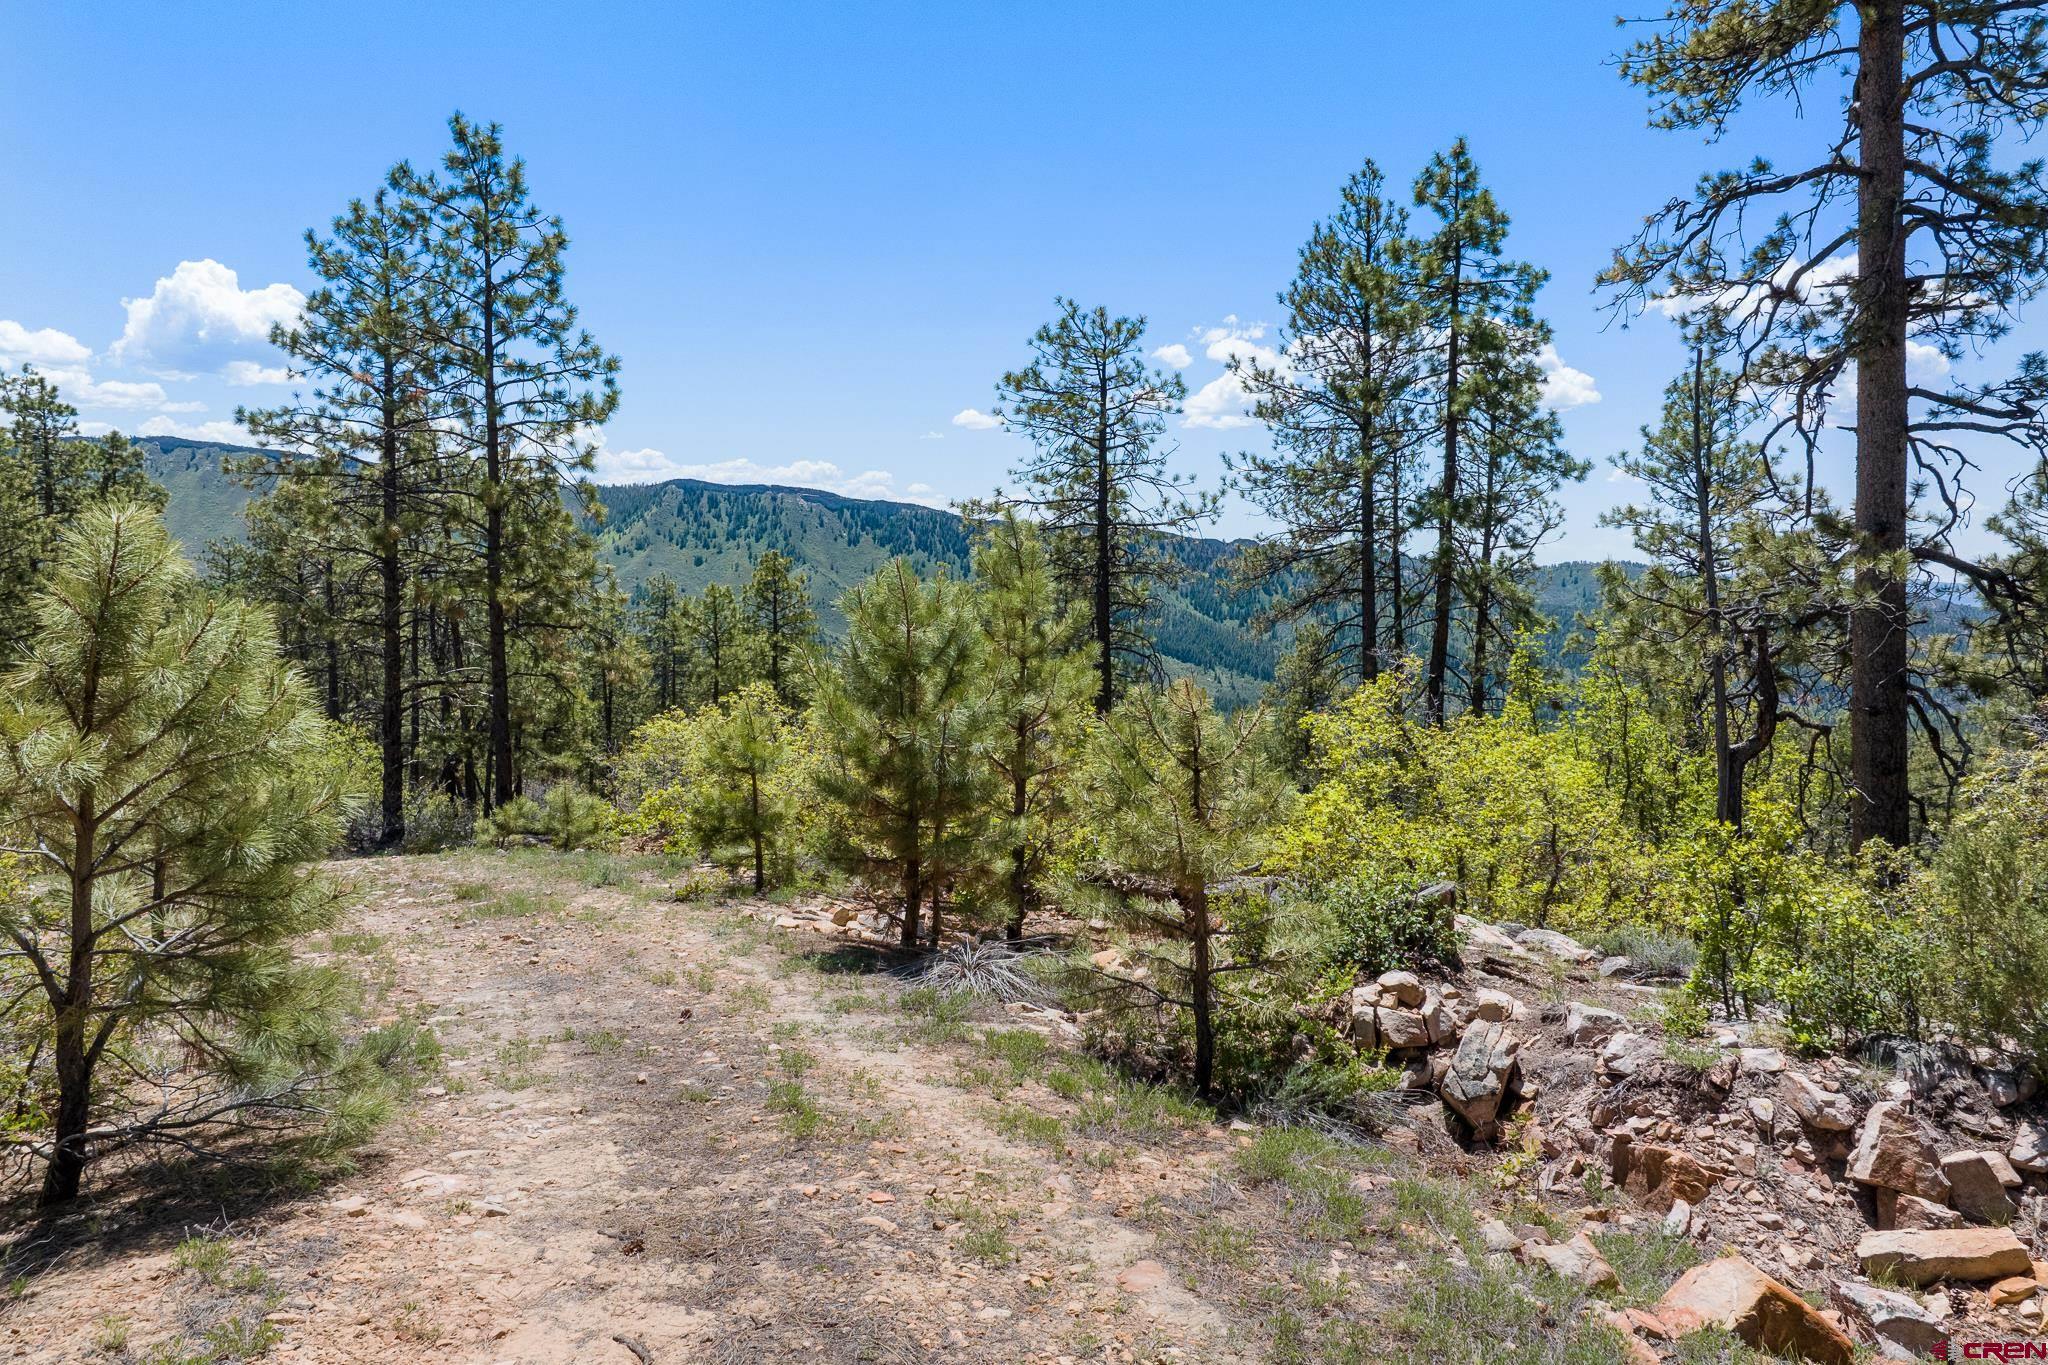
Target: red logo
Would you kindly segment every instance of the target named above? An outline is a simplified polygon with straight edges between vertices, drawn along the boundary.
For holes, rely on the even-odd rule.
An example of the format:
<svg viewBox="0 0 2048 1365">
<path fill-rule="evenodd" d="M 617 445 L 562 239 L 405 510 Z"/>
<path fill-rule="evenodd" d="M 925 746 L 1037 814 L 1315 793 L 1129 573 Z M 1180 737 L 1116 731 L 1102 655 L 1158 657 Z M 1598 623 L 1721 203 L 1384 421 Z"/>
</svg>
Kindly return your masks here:
<svg viewBox="0 0 2048 1365">
<path fill-rule="evenodd" d="M 2010 1340 L 2006 1341 L 1965 1342 L 1962 1347 L 1962 1357 L 1966 1360 L 1993 1360 L 2004 1362 L 2027 1360 L 2048 1360 L 2048 1342 Z M 1949 1342 L 1943 1340 L 1934 1346 L 1931 1353 L 1937 1359 L 1950 1360 Z"/>
</svg>

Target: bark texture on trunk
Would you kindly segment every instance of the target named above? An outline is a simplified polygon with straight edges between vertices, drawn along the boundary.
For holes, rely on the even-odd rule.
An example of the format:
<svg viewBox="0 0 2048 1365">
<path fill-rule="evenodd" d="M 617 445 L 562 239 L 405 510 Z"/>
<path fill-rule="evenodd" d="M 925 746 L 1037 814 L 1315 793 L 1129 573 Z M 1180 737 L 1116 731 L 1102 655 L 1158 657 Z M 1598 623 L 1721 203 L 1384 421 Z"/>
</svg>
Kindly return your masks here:
<svg viewBox="0 0 2048 1365">
<path fill-rule="evenodd" d="M 1904 563 L 1908 499 L 1908 472 L 1906 352 L 1909 302 L 1902 217 L 1905 184 L 1904 121 L 1904 0 L 1870 0 L 1862 9 L 1856 101 L 1861 172 L 1858 208 L 1858 312 L 1854 345 L 1857 362 L 1855 527 L 1859 543 L 1856 582 L 1861 600 L 1851 619 L 1852 840 L 1856 846 L 1881 839 L 1903 848 L 1910 836 L 1908 645 L 1909 612 Z"/>
</svg>

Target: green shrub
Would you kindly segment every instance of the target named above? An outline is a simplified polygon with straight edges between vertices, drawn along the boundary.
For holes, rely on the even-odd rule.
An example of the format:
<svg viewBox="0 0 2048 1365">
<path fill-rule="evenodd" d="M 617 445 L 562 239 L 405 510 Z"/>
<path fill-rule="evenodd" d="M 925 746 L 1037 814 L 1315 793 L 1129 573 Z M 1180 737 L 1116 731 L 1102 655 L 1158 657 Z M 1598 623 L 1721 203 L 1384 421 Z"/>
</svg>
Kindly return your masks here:
<svg viewBox="0 0 2048 1365">
<path fill-rule="evenodd" d="M 541 842 L 563 851 L 615 848 L 619 837 L 619 823 L 616 811 L 605 800 L 569 783 L 558 783 L 549 790 L 543 802 L 521 795 L 477 819 L 475 835 L 477 842 L 501 848 L 520 842 Z"/>
</svg>

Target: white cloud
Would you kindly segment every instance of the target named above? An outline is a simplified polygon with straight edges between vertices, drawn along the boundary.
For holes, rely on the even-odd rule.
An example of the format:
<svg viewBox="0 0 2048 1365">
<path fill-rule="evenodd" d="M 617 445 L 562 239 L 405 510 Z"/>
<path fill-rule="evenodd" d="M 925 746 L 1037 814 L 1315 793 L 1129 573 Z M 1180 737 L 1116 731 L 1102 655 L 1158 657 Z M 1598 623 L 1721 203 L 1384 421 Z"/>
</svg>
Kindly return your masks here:
<svg viewBox="0 0 2048 1365">
<path fill-rule="evenodd" d="M 1252 425 L 1252 419 L 1248 414 L 1250 400 L 1236 377 L 1227 373 L 1208 382 L 1188 397 L 1183 405 L 1184 425 L 1191 428 L 1234 429 Z"/>
<path fill-rule="evenodd" d="M 236 272 L 217 261 L 181 261 L 171 275 L 159 279 L 148 297 L 122 300 L 128 317 L 122 335 L 109 350 L 112 357 L 167 377 L 188 377 L 195 373 L 219 370 L 238 358 L 236 352 L 267 351 L 270 327 L 297 319 L 305 297 L 289 283 L 275 283 L 256 289 L 242 290 Z"/>
<path fill-rule="evenodd" d="M 10 369 L 25 363 L 39 366 L 74 366 L 82 364 L 91 357 L 90 349 L 68 334 L 49 328 L 31 331 L 18 322 L 0 318 L 0 359 Z"/>
<path fill-rule="evenodd" d="M 194 424 L 180 423 L 169 417 L 159 416 L 147 420 L 136 434 L 143 436 L 174 436 L 189 439 L 248 445 L 253 443 L 248 433 L 231 420 L 215 420 Z"/>
<path fill-rule="evenodd" d="M 1909 382 L 1924 386 L 1946 377 L 1951 371 L 1951 361 L 1938 347 L 1908 339 L 1907 345 L 1907 373 Z"/>
<path fill-rule="evenodd" d="M 1171 343 L 1157 348 L 1150 353 L 1150 357 L 1161 362 L 1176 370 L 1184 370 L 1193 363 L 1193 358 L 1187 347 L 1180 343 Z"/>
<path fill-rule="evenodd" d="M 935 430 L 928 430 L 919 437 L 920 440 L 928 441 L 944 439 L 944 434 Z"/>
<path fill-rule="evenodd" d="M 1274 346 L 1259 344 L 1268 329 L 1265 323 L 1243 323 L 1235 314 L 1225 316 L 1221 325 L 1195 328 L 1189 333 L 1201 346 L 1205 358 L 1228 366 L 1233 362 L 1283 374 L 1293 373 L 1288 356 Z M 1227 371 L 1201 385 L 1184 401 L 1184 427 L 1226 430 L 1252 426 L 1251 399 L 1236 375 Z"/>
<path fill-rule="evenodd" d="M 254 361 L 239 359 L 229 362 L 221 371 L 222 377 L 229 386 L 283 385 L 291 382 L 292 375 L 286 366 L 264 366 Z"/>
<path fill-rule="evenodd" d="M 1716 294 L 1667 294 L 1656 297 L 1651 304 L 1668 318 L 1683 319 L 1711 303 L 1739 319 L 1749 320 L 1773 295 L 1793 289 L 1794 276 L 1799 276 L 1795 295 L 1802 304 L 1832 305 L 1840 301 L 1840 291 L 1855 279 L 1859 257 L 1853 252 L 1812 264 L 1801 276 L 1802 262 L 1788 259 L 1773 272 L 1769 286 L 1733 287 Z"/>
<path fill-rule="evenodd" d="M 1537 361 L 1544 371 L 1543 400 L 1552 409 L 1560 411 L 1600 402 L 1602 397 L 1592 376 L 1562 362 L 1554 344 L 1546 343 L 1538 352 Z"/>
<path fill-rule="evenodd" d="M 1000 426 L 1000 419 L 994 416 L 970 407 L 962 410 L 952 417 L 950 424 L 970 430 L 987 430 Z"/>
<path fill-rule="evenodd" d="M 163 386 L 155 382 L 111 381 L 95 380 L 87 370 L 72 368 L 42 368 L 40 374 L 58 388 L 65 401 L 87 410 L 103 409 L 144 410 L 171 413 L 188 413 L 205 411 L 205 403 L 193 401 L 172 402 Z"/>
</svg>

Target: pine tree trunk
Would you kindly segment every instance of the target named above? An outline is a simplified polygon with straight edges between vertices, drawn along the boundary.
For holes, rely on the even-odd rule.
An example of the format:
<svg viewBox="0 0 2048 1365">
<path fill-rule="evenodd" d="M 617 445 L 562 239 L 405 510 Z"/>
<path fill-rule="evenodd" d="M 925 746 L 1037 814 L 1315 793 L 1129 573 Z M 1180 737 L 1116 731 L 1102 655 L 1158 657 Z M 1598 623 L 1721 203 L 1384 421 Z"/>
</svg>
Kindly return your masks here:
<svg viewBox="0 0 2048 1365">
<path fill-rule="evenodd" d="M 762 830 L 761 803 L 758 769 L 749 773 L 750 787 L 750 819 L 753 859 L 753 881 L 755 894 L 761 894 L 765 889 L 765 866 Z"/>
<path fill-rule="evenodd" d="M 69 948 L 62 998 L 56 1005 L 52 1060 L 58 1087 L 58 1104 L 52 1127 L 52 1152 L 45 1169 L 39 1204 L 46 1207 L 66 1202 L 79 1195 L 86 1156 L 84 1141 L 90 1115 L 91 1059 L 86 1037 L 93 992 L 93 903 L 96 836 L 93 794 L 88 790 L 80 796 L 73 820 L 74 837 L 69 913 Z"/>
<path fill-rule="evenodd" d="M 1453 602 L 1455 505 L 1458 483 L 1458 444 L 1461 418 L 1457 410 L 1460 356 L 1459 318 L 1462 262 L 1453 263 L 1450 289 L 1441 498 L 1433 574 L 1435 579 L 1430 648 L 1425 677 L 1425 706 L 1427 719 L 1433 724 L 1442 724 L 1446 713 L 1446 685 Z"/>
<path fill-rule="evenodd" d="M 1093 611 L 1093 626 L 1098 655 L 1098 686 L 1095 707 L 1098 714 L 1107 714 L 1115 703 L 1113 616 L 1113 541 L 1110 522 L 1112 497 L 1108 425 L 1108 382 L 1104 377 L 1099 394 L 1095 500 Z"/>
<path fill-rule="evenodd" d="M 1010 892 L 1012 911 L 1005 935 L 1010 942 L 1022 941 L 1024 934 L 1029 889 L 1027 884 L 1028 850 L 1021 841 L 1011 849 Z M 1021 827 L 1028 805 L 1028 786 L 1021 747 L 1016 760 L 1013 764 L 1011 814 Z"/>
<path fill-rule="evenodd" d="M 900 942 L 903 947 L 914 947 L 917 943 L 923 892 L 921 860 L 913 858 L 906 862 L 902 879 L 903 903 Z"/>
<path fill-rule="evenodd" d="M 1903 848 L 1910 836 L 1908 679 L 1909 657 L 1907 584 L 1898 562 L 1905 551 L 1908 485 L 1906 348 L 1909 300 L 1904 227 L 1904 0 L 1873 0 L 1863 5 L 1855 108 L 1859 127 L 1858 270 L 1855 527 L 1858 540 L 1857 588 L 1868 604 L 1856 607 L 1851 618 L 1852 841 L 1858 847 L 1876 838 Z"/>
<path fill-rule="evenodd" d="M 389 848 L 401 844 L 404 834 L 404 771 L 403 680 L 404 671 L 403 588 L 399 518 L 400 473 L 394 408 L 387 402 L 384 417 L 379 481 L 383 524 L 379 543 L 381 684 L 379 734 L 381 765 L 380 800 L 380 845 Z M 385 362 L 386 394 L 392 390 L 391 365 Z"/>
<path fill-rule="evenodd" d="M 1199 883 L 1183 892 L 1191 930 L 1190 990 L 1195 1040 L 1194 1078 L 1197 1091 L 1205 1100 L 1213 1093 L 1214 1039 L 1211 993 L 1212 964 L 1209 913 L 1206 886 Z"/>
</svg>

